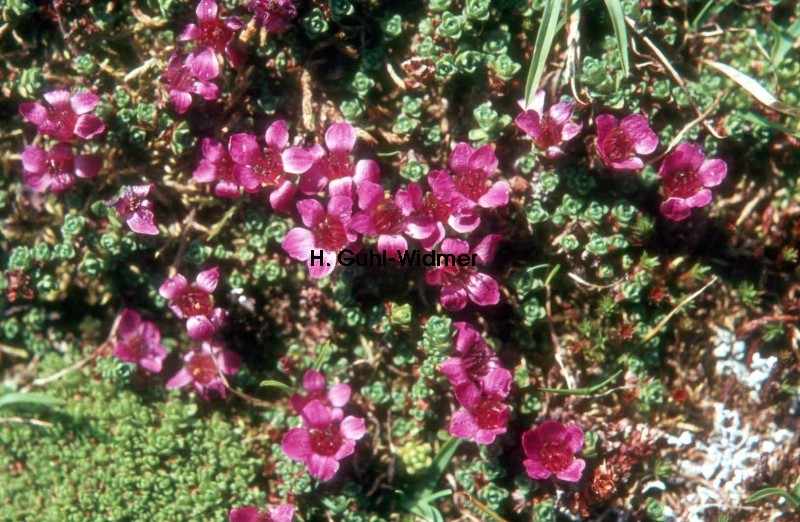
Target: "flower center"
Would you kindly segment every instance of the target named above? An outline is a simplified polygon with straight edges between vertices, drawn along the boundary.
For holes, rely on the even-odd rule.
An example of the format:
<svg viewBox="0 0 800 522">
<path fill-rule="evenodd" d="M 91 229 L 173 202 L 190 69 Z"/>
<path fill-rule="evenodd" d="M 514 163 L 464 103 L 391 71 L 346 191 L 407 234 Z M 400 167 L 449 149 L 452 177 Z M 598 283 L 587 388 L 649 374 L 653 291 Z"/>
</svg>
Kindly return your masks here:
<svg viewBox="0 0 800 522">
<path fill-rule="evenodd" d="M 441 271 L 441 284 L 445 286 L 451 286 L 463 288 L 467 286 L 468 281 L 471 275 L 476 271 L 474 267 L 466 266 L 467 267 L 447 265 L 438 267 Z"/>
<path fill-rule="evenodd" d="M 195 355 L 191 360 L 186 363 L 186 369 L 192 376 L 194 381 L 204 386 L 209 384 L 213 379 L 217 377 L 217 368 L 213 356 L 205 353 L 195 354 Z"/>
<path fill-rule="evenodd" d="M 313 233 L 314 235 L 315 245 L 327 251 L 340 251 L 347 243 L 347 234 L 344 225 L 337 219 L 327 216 L 324 221 L 317 226 Z"/>
<path fill-rule="evenodd" d="M 324 167 L 325 175 L 329 180 L 338 179 L 351 175 L 352 168 L 348 156 L 343 154 L 330 153 L 324 162 L 323 169 Z"/>
<path fill-rule="evenodd" d="M 403 217 L 401 213 L 390 199 L 383 199 L 372 212 L 372 219 L 378 234 L 396 234 L 402 230 L 402 225 Z"/>
<path fill-rule="evenodd" d="M 536 145 L 541 149 L 545 149 L 551 146 L 557 145 L 559 143 L 560 131 L 555 124 L 549 114 L 544 114 L 540 119 L 540 135 L 535 140 Z"/>
<path fill-rule="evenodd" d="M 665 194 L 668 198 L 673 197 L 681 198 L 685 199 L 692 196 L 704 187 L 697 175 L 697 172 L 689 167 L 670 173 L 667 177 L 662 178 L 662 182 Z"/>
<path fill-rule="evenodd" d="M 481 346 L 477 343 L 474 343 L 462 358 L 467 372 L 473 378 L 478 379 L 484 377 L 493 369 L 497 366 L 497 360 L 487 345 Z"/>
<path fill-rule="evenodd" d="M 566 470 L 571 465 L 574 460 L 572 452 L 564 442 L 548 442 L 544 443 L 540 451 L 540 456 L 543 466 L 552 472 L 557 473 Z"/>
<path fill-rule="evenodd" d="M 457 190 L 469 199 L 475 202 L 486 193 L 488 189 L 487 184 L 487 179 L 484 173 L 477 170 L 472 170 L 468 172 L 457 176 L 453 179 Z"/>
<path fill-rule="evenodd" d="M 283 168 L 282 159 L 279 153 L 269 148 L 267 148 L 264 152 L 260 161 L 253 166 L 254 174 L 260 181 L 268 186 L 276 187 L 282 184 L 285 172 Z"/>
<path fill-rule="evenodd" d="M 503 426 L 505 419 L 505 406 L 496 400 L 491 398 L 484 398 L 473 411 L 472 415 L 481 429 L 495 429 Z"/>
<path fill-rule="evenodd" d="M 343 438 L 338 434 L 338 425 L 331 424 L 323 430 L 312 430 L 310 431 L 312 449 L 315 454 L 327 457 L 333 457 L 340 448 L 343 442 Z"/>
<path fill-rule="evenodd" d="M 219 52 L 223 52 L 226 45 L 231 39 L 233 35 L 233 32 L 218 21 L 216 20 L 207 22 L 201 24 L 201 34 L 200 41 L 204 46 L 214 48 L 215 51 Z"/>
<path fill-rule="evenodd" d="M 72 157 L 65 157 L 50 155 L 48 159 L 48 172 L 53 175 L 72 174 L 74 162 Z"/>
<path fill-rule="evenodd" d="M 48 112 L 50 121 L 55 127 L 58 132 L 64 131 L 66 129 L 71 130 L 74 124 L 74 119 L 70 110 L 63 108 L 50 107 Z"/>
<path fill-rule="evenodd" d="M 176 299 L 176 304 L 185 316 L 189 317 L 201 315 L 206 315 L 213 309 L 213 297 L 204 291 L 193 287 L 185 292 Z"/>
<path fill-rule="evenodd" d="M 438 222 L 446 223 L 450 215 L 450 209 L 447 204 L 437 199 L 433 193 L 427 193 L 423 199 L 422 204 L 422 214 L 426 216 L 435 218 Z"/>
<path fill-rule="evenodd" d="M 137 334 L 132 337 L 124 341 L 128 347 L 129 351 L 133 354 L 135 358 L 140 359 L 147 355 L 147 346 L 141 336 Z"/>
<path fill-rule="evenodd" d="M 622 162 L 634 156 L 634 151 L 631 142 L 626 134 L 619 127 L 610 133 L 606 138 L 603 145 L 606 155 L 611 162 L 618 163 Z"/>
</svg>

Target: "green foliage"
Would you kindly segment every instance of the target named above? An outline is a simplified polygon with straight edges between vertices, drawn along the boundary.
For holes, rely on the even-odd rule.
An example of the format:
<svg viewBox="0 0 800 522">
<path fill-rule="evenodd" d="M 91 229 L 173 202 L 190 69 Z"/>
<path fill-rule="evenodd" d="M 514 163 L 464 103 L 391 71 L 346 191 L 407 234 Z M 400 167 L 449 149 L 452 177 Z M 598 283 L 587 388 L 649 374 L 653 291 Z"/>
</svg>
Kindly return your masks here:
<svg viewBox="0 0 800 522">
<path fill-rule="evenodd" d="M 57 398 L 68 399 L 58 411 L 49 415 L 53 428 L 14 424 L 0 425 L 0 443 L 5 449 L 0 456 L 0 492 L 6 500 L 0 510 L 0 519 L 12 521 L 34 517 L 43 521 L 84 521 L 86 512 L 110 520 L 227 520 L 226 515 L 232 505 L 263 504 L 263 494 L 253 489 L 259 462 L 242 443 L 245 435 L 240 428 L 232 426 L 220 413 L 200 413 L 196 405 L 181 401 L 176 395 L 166 401 L 157 390 L 161 385 L 151 384 L 155 389 L 141 395 L 128 389 L 76 372 L 49 384 L 47 405 L 54 404 Z"/>
</svg>

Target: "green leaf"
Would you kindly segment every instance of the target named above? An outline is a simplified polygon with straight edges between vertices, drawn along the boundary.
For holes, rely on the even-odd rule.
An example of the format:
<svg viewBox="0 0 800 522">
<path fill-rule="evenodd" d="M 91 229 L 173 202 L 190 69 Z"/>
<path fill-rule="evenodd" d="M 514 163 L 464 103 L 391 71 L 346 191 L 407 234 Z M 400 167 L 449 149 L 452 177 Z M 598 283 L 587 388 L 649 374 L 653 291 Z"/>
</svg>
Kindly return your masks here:
<svg viewBox="0 0 800 522">
<path fill-rule="evenodd" d="M 794 508 L 800 507 L 800 498 L 799 498 L 785 490 L 781 488 L 773 487 L 762 489 L 754 493 L 745 499 L 744 503 L 752 503 L 771 496 L 778 496 L 786 499 L 787 502 Z"/>
<path fill-rule="evenodd" d="M 63 405 L 65 401 L 42 394 L 36 393 L 15 393 L 17 392 L 5 394 L 0 396 L 0 408 L 14 406 L 30 406 L 51 407 L 55 407 Z"/>
<path fill-rule="evenodd" d="M 558 25 L 559 18 L 563 4 L 563 0 L 546 0 L 545 6 L 535 43 L 534 51 L 526 83 L 525 92 L 525 106 L 528 107 L 536 90 L 538 89 L 551 48 Z"/>
<path fill-rule="evenodd" d="M 610 377 L 602 382 L 589 387 L 568 389 L 554 388 L 539 388 L 539 391 L 561 395 L 591 395 L 597 392 L 612 382 L 622 374 L 624 370 L 619 370 Z"/>
<path fill-rule="evenodd" d="M 611 19 L 617 42 L 618 49 L 622 63 L 625 77 L 629 75 L 630 71 L 629 54 L 628 46 L 629 46 L 625 17 L 621 0 L 605 0 L 606 5 Z"/>
<path fill-rule="evenodd" d="M 722 63 L 709 60 L 702 60 L 703 62 L 729 77 L 747 91 L 757 100 L 763 104 L 776 111 L 794 117 L 800 118 L 800 109 L 779 100 L 766 90 L 758 81 L 746 74 L 732 67 Z"/>
<path fill-rule="evenodd" d="M 275 380 L 265 380 L 260 383 L 260 387 L 268 387 L 277 388 L 288 393 L 294 393 L 294 389 L 286 384 L 282 382 Z"/>
</svg>

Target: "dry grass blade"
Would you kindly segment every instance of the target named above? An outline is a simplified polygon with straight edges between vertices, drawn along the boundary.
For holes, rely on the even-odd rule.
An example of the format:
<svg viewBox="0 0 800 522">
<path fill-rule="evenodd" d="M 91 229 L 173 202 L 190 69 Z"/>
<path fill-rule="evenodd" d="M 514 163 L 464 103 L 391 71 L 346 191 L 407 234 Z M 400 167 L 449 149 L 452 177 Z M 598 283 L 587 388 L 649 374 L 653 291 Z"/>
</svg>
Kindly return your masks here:
<svg viewBox="0 0 800 522">
<path fill-rule="evenodd" d="M 666 325 L 669 320 L 687 304 L 699 296 L 709 287 L 717 281 L 716 276 L 713 279 L 701 288 L 683 300 L 664 317 L 656 326 L 649 330 L 642 339 L 641 342 L 643 344 L 647 342 L 651 339 Z"/>
<path fill-rule="evenodd" d="M 800 109 L 779 100 L 768 91 L 757 81 L 751 77 L 732 67 L 722 63 L 709 60 L 702 60 L 702 62 L 712 67 L 730 78 L 751 94 L 757 100 L 771 109 L 784 114 L 795 117 L 800 118 Z"/>
</svg>

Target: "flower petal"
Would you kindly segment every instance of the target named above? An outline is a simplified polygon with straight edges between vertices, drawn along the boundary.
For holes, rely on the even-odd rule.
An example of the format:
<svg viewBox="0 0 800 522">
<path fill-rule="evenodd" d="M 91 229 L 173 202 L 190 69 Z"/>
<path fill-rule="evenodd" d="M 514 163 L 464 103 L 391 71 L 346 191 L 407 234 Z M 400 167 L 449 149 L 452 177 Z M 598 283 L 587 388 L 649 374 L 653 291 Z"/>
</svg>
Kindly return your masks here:
<svg viewBox="0 0 800 522">
<path fill-rule="evenodd" d="M 99 96 L 86 92 L 80 92 L 73 95 L 70 101 L 71 106 L 74 112 L 79 115 L 85 114 L 94 111 L 100 100 Z"/>
<path fill-rule="evenodd" d="M 349 154 L 354 148 L 356 141 L 356 136 L 355 129 L 348 123 L 345 122 L 332 125 L 328 128 L 325 134 L 325 142 L 329 151 L 335 153 Z"/>
<path fill-rule="evenodd" d="M 466 290 L 473 302 L 480 306 L 494 305 L 498 303 L 500 298 L 499 287 L 496 281 L 491 277 L 485 274 L 476 273 L 469 278 Z"/>
<path fill-rule="evenodd" d="M 219 278 L 219 267 L 214 267 L 212 268 L 201 272 L 196 276 L 195 282 L 200 289 L 210 294 L 214 292 L 218 284 Z"/>
<path fill-rule="evenodd" d="M 311 438 L 308 430 L 300 428 L 295 428 L 287 432 L 282 441 L 281 448 L 285 455 L 291 459 L 297 461 L 303 461 L 312 453 Z"/>
<path fill-rule="evenodd" d="M 209 340 L 216 332 L 216 327 L 207 317 L 200 315 L 190 317 L 187 321 L 187 332 L 189 337 L 194 340 Z"/>
<path fill-rule="evenodd" d="M 717 186 L 727 177 L 727 166 L 725 162 L 719 159 L 712 159 L 710 160 L 704 161 L 698 172 L 699 180 L 707 187 L 712 187 Z"/>
<path fill-rule="evenodd" d="M 285 172 L 292 174 L 302 174 L 310 169 L 314 162 L 313 157 L 309 151 L 301 147 L 290 147 L 282 152 L 281 157 Z"/>
<path fill-rule="evenodd" d="M 556 475 L 558 479 L 570 482 L 578 482 L 585 467 L 585 461 L 582 459 L 577 459 L 572 462 L 572 464 L 565 470 L 557 473 Z"/>
<path fill-rule="evenodd" d="M 173 277 L 165 281 L 162 284 L 159 289 L 159 293 L 163 298 L 171 300 L 185 291 L 188 287 L 188 283 L 185 277 L 180 274 L 178 274 Z"/>
<path fill-rule="evenodd" d="M 285 120 L 277 120 L 269 126 L 265 133 L 265 142 L 267 146 L 277 151 L 282 151 L 287 147 L 289 140 L 289 134 L 287 128 L 287 124 Z"/>
<path fill-rule="evenodd" d="M 284 250 L 293 258 L 302 261 L 308 260 L 314 247 L 314 239 L 311 231 L 297 227 L 290 230 L 285 237 L 281 245 Z"/>
</svg>

